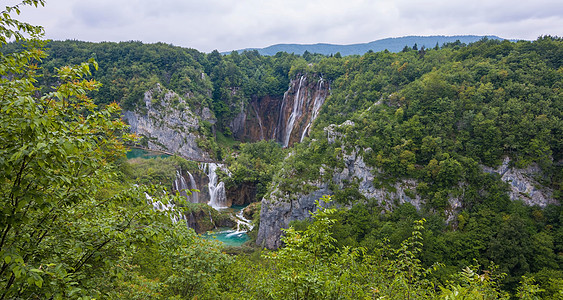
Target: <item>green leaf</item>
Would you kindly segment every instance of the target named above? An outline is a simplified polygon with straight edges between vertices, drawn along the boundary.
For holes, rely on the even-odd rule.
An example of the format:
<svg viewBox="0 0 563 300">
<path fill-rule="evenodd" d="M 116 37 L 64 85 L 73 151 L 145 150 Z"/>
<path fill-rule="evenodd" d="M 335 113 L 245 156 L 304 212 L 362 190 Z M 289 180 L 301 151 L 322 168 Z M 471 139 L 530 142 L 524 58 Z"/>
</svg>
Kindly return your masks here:
<svg viewBox="0 0 563 300">
<path fill-rule="evenodd" d="M 35 280 L 35 285 L 39 287 L 40 288 L 41 288 L 43 283 L 43 279 L 41 278 L 39 278 Z"/>
</svg>

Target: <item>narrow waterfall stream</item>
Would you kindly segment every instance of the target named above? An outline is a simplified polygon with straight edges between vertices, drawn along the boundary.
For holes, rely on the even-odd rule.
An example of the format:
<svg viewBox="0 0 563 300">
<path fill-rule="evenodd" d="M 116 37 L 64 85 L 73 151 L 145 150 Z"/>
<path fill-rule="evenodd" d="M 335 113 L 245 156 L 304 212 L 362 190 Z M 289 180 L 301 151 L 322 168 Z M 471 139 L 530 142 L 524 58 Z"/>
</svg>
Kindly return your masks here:
<svg viewBox="0 0 563 300">
<path fill-rule="evenodd" d="M 193 189 L 197 189 L 196 183 L 191 173 L 187 171 L 186 172 L 189 178 L 189 185 L 181 171 L 182 170 L 176 170 L 176 177 L 173 184 L 173 189 L 179 192 L 181 196 L 186 197 L 187 201 L 193 203 L 198 203 L 198 192 L 192 192 L 189 196 L 187 191 Z"/>
<path fill-rule="evenodd" d="M 189 172 L 186 173 L 189 175 L 190 181 L 190 189 L 198 189 L 194 178 L 192 174 Z M 190 202 L 193 203 L 199 203 L 198 194 L 198 192 L 196 192 L 192 191 L 191 199 Z"/>
</svg>

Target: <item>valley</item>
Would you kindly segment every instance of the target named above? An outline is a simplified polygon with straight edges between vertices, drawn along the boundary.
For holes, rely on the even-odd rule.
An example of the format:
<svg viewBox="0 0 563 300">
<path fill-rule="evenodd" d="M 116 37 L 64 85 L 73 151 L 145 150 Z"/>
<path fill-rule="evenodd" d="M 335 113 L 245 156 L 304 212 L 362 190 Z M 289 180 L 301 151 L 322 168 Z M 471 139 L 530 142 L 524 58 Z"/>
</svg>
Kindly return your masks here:
<svg viewBox="0 0 563 300">
<path fill-rule="evenodd" d="M 15 43 L 3 40 L 0 85 L 0 202 L 0 299 L 526 299 L 562 299 L 563 288 L 563 39 L 545 35 L 532 42 L 484 38 L 466 45 L 459 40 L 428 48 L 405 44 L 402 51 L 369 51 L 353 55 L 279 52 L 265 56 L 256 50 L 206 53 L 162 43 L 120 42 L 44 41 L 17 37 Z M 33 36 L 42 36 L 31 27 L 15 26 Z"/>
</svg>

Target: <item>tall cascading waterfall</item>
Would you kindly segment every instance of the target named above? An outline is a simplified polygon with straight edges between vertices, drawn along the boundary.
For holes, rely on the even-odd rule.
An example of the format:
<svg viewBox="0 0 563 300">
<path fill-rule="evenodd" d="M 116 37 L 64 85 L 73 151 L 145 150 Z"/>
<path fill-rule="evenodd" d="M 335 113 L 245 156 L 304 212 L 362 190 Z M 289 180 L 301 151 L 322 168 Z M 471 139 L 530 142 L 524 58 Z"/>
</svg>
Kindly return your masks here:
<svg viewBox="0 0 563 300">
<path fill-rule="evenodd" d="M 310 127 L 314 121 L 317 117 L 320 110 L 322 106 L 323 105 L 327 95 L 326 94 L 323 90 L 323 86 L 324 82 L 323 78 L 321 77 L 318 83 L 318 89 L 315 94 L 312 113 L 309 121 L 307 125 L 303 131 L 300 140 L 301 143 L 307 134 Z"/>
<path fill-rule="evenodd" d="M 284 148 L 289 146 L 295 142 L 302 142 L 309 132 L 314 121 L 318 116 L 323 105 L 330 92 L 330 84 L 321 77 L 316 81 L 311 80 L 314 76 L 301 75 L 299 78 L 291 81 L 290 88 L 285 92 L 279 108 L 279 113 L 272 138 L 279 142 Z"/>
<path fill-rule="evenodd" d="M 293 107 L 291 114 L 287 122 L 285 129 L 285 135 L 283 139 L 283 148 L 288 147 L 291 134 L 294 128 L 295 122 L 302 114 L 303 98 L 304 97 L 300 97 L 300 93 L 305 76 L 302 75 L 299 81 L 298 88 L 294 98 Z"/>
<path fill-rule="evenodd" d="M 219 167 L 219 165 L 215 163 L 201 163 L 200 167 L 208 177 L 209 181 L 208 186 L 210 200 L 208 204 L 215 209 L 220 209 L 228 207 L 224 183 L 218 181 L 218 177 L 216 171 Z"/>
</svg>

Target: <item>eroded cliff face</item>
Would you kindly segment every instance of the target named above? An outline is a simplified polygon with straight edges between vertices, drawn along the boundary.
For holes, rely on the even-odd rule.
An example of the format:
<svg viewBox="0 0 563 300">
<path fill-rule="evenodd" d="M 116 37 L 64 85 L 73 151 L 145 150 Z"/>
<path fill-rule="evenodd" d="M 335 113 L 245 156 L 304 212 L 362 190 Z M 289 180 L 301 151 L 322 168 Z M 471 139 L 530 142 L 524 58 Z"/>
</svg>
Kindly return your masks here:
<svg viewBox="0 0 563 300">
<path fill-rule="evenodd" d="M 287 147 L 301 141 L 306 137 L 313 122 L 317 117 L 322 106 L 330 93 L 330 84 L 324 79 L 314 75 L 300 75 L 291 81 L 288 89 L 282 98 L 269 96 L 259 97 L 253 97 L 249 103 L 235 118 L 230 125 L 233 134 L 238 140 L 254 142 L 261 140 L 274 140 Z"/>
<path fill-rule="evenodd" d="M 380 205 L 390 210 L 397 204 L 410 203 L 420 209 L 423 203 L 422 199 L 413 192 L 416 187 L 417 182 L 413 180 L 400 180 L 388 188 L 374 186 L 374 176 L 380 171 L 366 165 L 366 164 L 359 148 L 343 149 L 340 159 L 345 165 L 341 168 L 331 169 L 325 165 L 321 166 L 319 173 L 323 179 L 330 175 L 329 180 L 319 179 L 315 181 L 303 183 L 314 187 L 315 191 L 305 194 L 301 193 L 293 194 L 282 193 L 279 189 L 275 189 L 268 198 L 262 199 L 259 230 L 257 238 L 257 245 L 271 249 L 275 249 L 282 245 L 280 239 L 282 232 L 282 228 L 287 228 L 291 221 L 309 218 L 312 212 L 316 210 L 315 201 L 320 199 L 324 195 L 333 195 L 334 193 L 328 186 L 335 186 L 339 189 L 344 189 L 349 182 L 358 182 L 358 190 L 365 199 L 375 200 Z M 343 137 L 342 130 L 347 126 L 353 126 L 353 122 L 347 121 L 340 125 L 332 125 L 325 128 L 330 144 Z M 365 152 L 371 149 L 361 149 Z"/>
<path fill-rule="evenodd" d="M 196 159 L 199 160 L 208 159 L 210 156 L 197 145 L 199 122 L 200 118 L 193 112 L 189 108 L 185 100 L 175 93 L 164 89 L 159 84 L 144 94 L 144 107 L 140 107 L 133 111 L 124 111 L 123 118 L 130 126 L 130 131 L 146 139 L 146 146 L 148 149 L 176 153 L 183 157 Z M 209 112 L 202 111 L 208 118 Z"/>
<path fill-rule="evenodd" d="M 314 202 L 325 195 L 333 195 L 334 193 L 329 187 L 328 182 L 315 181 L 305 183 L 317 187 L 315 191 L 305 194 L 283 194 L 276 188 L 268 198 L 261 199 L 260 224 L 256 245 L 270 249 L 275 249 L 281 246 L 280 238 L 282 234 L 282 228 L 288 228 L 290 221 L 307 219 L 317 208 Z M 342 190 L 348 182 L 359 180 L 358 190 L 365 198 L 374 200 L 382 206 L 391 209 L 397 204 L 410 203 L 419 209 L 423 203 L 419 196 L 410 196 L 416 185 L 415 180 L 401 180 L 395 183 L 391 188 L 375 187 L 373 181 L 375 170 L 366 166 L 363 157 L 353 152 L 344 158 L 346 168 L 333 171 L 332 182 Z M 327 172 L 323 168 L 320 172 Z"/>
<path fill-rule="evenodd" d="M 483 166 L 483 171 L 489 173 L 494 173 L 499 174 L 502 180 L 510 185 L 510 190 L 509 195 L 511 200 L 521 200 L 527 205 L 532 206 L 536 205 L 542 207 L 544 207 L 550 204 L 559 204 L 553 197 L 553 191 L 550 189 L 541 185 L 536 179 L 541 176 L 541 170 L 535 163 L 524 169 L 513 168 L 510 164 L 511 160 L 509 157 L 505 157 L 501 166 L 495 169 L 490 167 Z"/>
<path fill-rule="evenodd" d="M 238 186 L 232 188 L 226 189 L 226 193 L 227 201 L 235 205 L 239 206 L 248 205 L 252 203 L 256 202 L 256 193 L 257 187 L 253 184 L 247 183 L 243 183 Z"/>
<path fill-rule="evenodd" d="M 196 233 L 201 234 L 219 227 L 227 227 L 232 228 L 236 226 L 236 223 L 231 217 L 228 213 L 223 213 L 213 212 L 206 210 L 200 209 L 185 214 L 185 221 L 188 227 L 194 229 Z"/>
<path fill-rule="evenodd" d="M 351 181 L 357 183 L 357 190 L 366 200 L 375 201 L 386 210 L 391 210 L 399 204 L 409 203 L 420 210 L 425 203 L 423 199 L 416 193 L 417 181 L 413 179 L 399 179 L 393 184 L 386 188 L 374 184 L 374 180 L 381 171 L 366 164 L 362 155 L 373 150 L 346 147 L 343 137 L 347 127 L 354 126 L 353 122 L 347 121 L 339 125 L 334 124 L 324 128 L 328 143 L 342 142 L 344 145 L 338 159 L 342 162 L 341 167 L 332 169 L 326 165 L 322 165 L 319 170 L 320 178 L 315 181 L 302 183 L 313 187 L 314 192 L 304 193 L 283 193 L 276 187 L 269 197 L 262 199 L 260 217 L 260 225 L 257 240 L 257 245 L 271 249 L 278 248 L 281 244 L 282 228 L 287 228 L 290 222 L 296 220 L 302 220 L 310 217 L 310 213 L 316 210 L 315 201 L 325 195 L 331 195 L 335 193 L 328 187 L 334 187 L 340 190 L 346 188 Z M 500 174 L 502 180 L 508 183 L 511 189 L 509 195 L 512 200 L 523 200 L 528 206 L 536 205 L 542 207 L 552 204 L 559 204 L 553 197 L 551 190 L 540 185 L 536 179 L 541 175 L 541 171 L 535 164 L 525 169 L 517 169 L 510 166 L 510 159 L 506 158 L 501 166 L 495 169 L 487 167 L 482 167 L 484 172 Z M 443 210 L 447 223 L 455 222 L 458 214 L 464 208 L 462 196 L 448 195 L 448 206 Z M 458 186 L 463 190 L 464 185 L 461 181 Z"/>
<path fill-rule="evenodd" d="M 319 190 L 313 192 L 305 195 L 302 194 L 298 195 L 296 200 L 288 200 L 293 196 L 281 193 L 277 188 L 268 199 L 264 198 L 261 204 L 259 232 L 258 233 L 256 244 L 269 249 L 276 249 L 281 246 L 281 242 L 280 238 L 282 234 L 282 228 L 288 228 L 289 222 L 296 220 L 303 220 L 310 217 L 310 213 L 316 210 L 315 201 L 327 194 L 332 194 L 327 185 L 319 185 Z"/>
</svg>

